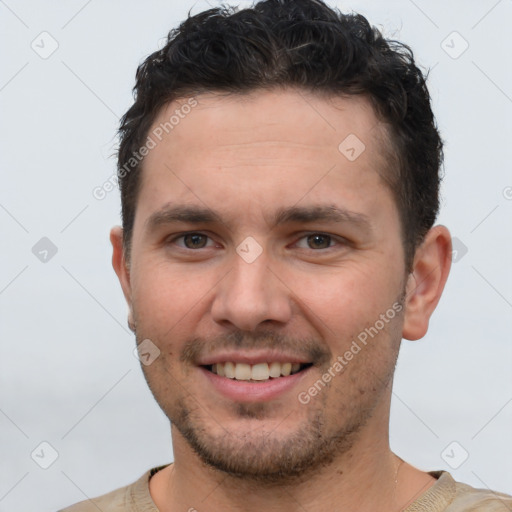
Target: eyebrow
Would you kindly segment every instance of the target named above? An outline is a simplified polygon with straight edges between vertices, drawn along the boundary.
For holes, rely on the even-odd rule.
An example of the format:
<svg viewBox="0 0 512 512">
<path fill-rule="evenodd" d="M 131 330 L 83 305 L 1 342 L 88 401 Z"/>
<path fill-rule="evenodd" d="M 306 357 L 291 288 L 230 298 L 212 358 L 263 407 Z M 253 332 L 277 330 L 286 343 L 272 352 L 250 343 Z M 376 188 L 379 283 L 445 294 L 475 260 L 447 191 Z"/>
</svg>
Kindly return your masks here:
<svg viewBox="0 0 512 512">
<path fill-rule="evenodd" d="M 295 206 L 281 209 L 276 212 L 273 221 L 273 226 L 289 223 L 311 223 L 320 221 L 338 223 L 347 223 L 355 225 L 362 229 L 371 230 L 371 223 L 369 217 L 363 214 L 351 211 L 332 205 L 320 205 L 316 206 L 302 207 Z"/>
<path fill-rule="evenodd" d="M 368 216 L 360 213 L 351 211 L 332 205 L 314 205 L 312 206 L 295 206 L 278 209 L 273 216 L 269 227 L 273 228 L 283 224 L 300 223 L 305 224 L 317 222 L 328 222 L 350 224 L 367 231 L 372 231 L 372 225 Z M 190 224 L 221 224 L 228 225 L 217 212 L 205 207 L 186 205 L 179 205 L 168 203 L 159 210 L 150 215 L 145 224 L 147 230 L 151 231 L 163 225 L 179 222 Z"/>
<path fill-rule="evenodd" d="M 150 215 L 150 217 L 145 221 L 146 228 L 150 231 L 157 228 L 162 225 L 178 222 L 194 224 L 204 224 L 223 223 L 221 218 L 210 209 L 203 207 L 184 205 L 177 205 L 167 204 L 159 210 Z"/>
</svg>

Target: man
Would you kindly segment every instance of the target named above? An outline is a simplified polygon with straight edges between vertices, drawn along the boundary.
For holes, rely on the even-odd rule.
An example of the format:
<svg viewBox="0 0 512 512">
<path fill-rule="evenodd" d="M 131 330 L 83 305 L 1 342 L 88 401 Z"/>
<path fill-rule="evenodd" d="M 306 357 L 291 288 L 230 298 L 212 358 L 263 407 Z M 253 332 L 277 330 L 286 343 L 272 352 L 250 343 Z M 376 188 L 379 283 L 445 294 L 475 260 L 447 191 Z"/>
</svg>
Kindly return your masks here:
<svg viewBox="0 0 512 512">
<path fill-rule="evenodd" d="M 435 125 L 425 81 L 406 45 L 388 42 L 359 15 L 340 15 L 318 0 L 266 0 L 247 10 L 213 9 L 188 19 L 170 35 L 165 47 L 148 58 L 137 71 L 136 101 L 122 119 L 118 169 L 121 190 L 123 226 L 112 229 L 113 263 L 129 307 L 129 325 L 135 333 L 147 383 L 171 423 L 175 463 L 150 470 L 132 485 L 71 507 L 65 511 L 187 511 L 262 510 L 413 511 L 512 510 L 512 497 L 456 483 L 447 471 L 422 472 L 395 456 L 389 449 L 388 428 L 393 375 L 402 337 L 413 341 L 424 336 L 447 279 L 451 260 L 451 238 L 445 226 L 433 226 L 437 215 L 442 144 Z"/>
</svg>

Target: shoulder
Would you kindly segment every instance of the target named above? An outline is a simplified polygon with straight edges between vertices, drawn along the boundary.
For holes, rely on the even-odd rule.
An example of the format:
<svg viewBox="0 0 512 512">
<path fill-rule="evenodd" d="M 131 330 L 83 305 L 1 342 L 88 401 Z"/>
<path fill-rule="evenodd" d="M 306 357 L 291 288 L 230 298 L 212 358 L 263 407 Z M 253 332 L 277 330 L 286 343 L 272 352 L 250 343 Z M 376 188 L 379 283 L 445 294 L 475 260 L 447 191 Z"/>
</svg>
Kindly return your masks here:
<svg viewBox="0 0 512 512">
<path fill-rule="evenodd" d="M 126 486 L 122 487 L 100 496 L 77 503 L 61 510 L 58 512 L 98 512 L 99 509 L 103 512 L 136 512 L 140 510 L 158 512 L 149 492 L 149 486 L 148 484 L 150 477 L 165 466 L 151 469 L 143 474 L 138 480 Z"/>
<path fill-rule="evenodd" d="M 445 512 L 510 512 L 512 509 L 512 496 L 499 492 L 488 489 L 483 489 L 475 488 L 463 483 L 455 482 L 455 495 L 453 501 Z"/>
<path fill-rule="evenodd" d="M 437 480 L 434 485 L 430 487 L 415 501 L 403 512 L 512 512 L 512 496 L 486 489 L 480 489 L 474 488 L 466 484 L 455 481 L 450 473 L 445 471 L 432 471 L 428 473 Z"/>
</svg>

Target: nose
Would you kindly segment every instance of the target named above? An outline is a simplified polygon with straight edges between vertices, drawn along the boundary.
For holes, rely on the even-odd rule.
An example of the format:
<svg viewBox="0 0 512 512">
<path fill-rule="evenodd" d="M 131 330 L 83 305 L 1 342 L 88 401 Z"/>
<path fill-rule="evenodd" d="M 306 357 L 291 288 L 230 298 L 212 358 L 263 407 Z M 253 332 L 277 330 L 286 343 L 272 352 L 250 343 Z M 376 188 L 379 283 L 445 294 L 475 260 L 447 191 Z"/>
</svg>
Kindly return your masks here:
<svg viewBox="0 0 512 512">
<path fill-rule="evenodd" d="M 263 254 L 250 264 L 238 255 L 234 253 L 231 269 L 224 278 L 219 282 L 213 302 L 211 312 L 214 321 L 225 326 L 231 325 L 245 331 L 254 331 L 264 322 L 268 323 L 285 324 L 290 320 L 292 314 L 291 301 L 291 292 L 277 276 L 278 272 L 270 267 L 268 259 Z"/>
</svg>

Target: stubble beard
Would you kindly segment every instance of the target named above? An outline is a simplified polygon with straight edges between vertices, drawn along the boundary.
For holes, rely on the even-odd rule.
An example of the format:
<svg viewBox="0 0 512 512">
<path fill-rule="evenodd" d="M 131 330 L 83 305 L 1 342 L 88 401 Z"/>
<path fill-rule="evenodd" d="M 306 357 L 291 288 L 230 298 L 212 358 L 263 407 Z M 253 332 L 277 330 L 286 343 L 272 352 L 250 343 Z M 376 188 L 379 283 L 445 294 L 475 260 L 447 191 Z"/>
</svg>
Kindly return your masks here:
<svg viewBox="0 0 512 512">
<path fill-rule="evenodd" d="M 340 460 L 351 451 L 359 436 L 388 388 L 392 383 L 397 354 L 388 354 L 384 372 L 379 375 L 367 371 L 358 375 L 357 382 L 351 374 L 336 376 L 335 379 L 345 379 L 347 389 L 340 392 L 339 403 L 328 402 L 329 388 L 325 388 L 308 405 L 299 405 L 306 408 L 307 414 L 300 424 L 284 435 L 276 427 L 272 430 L 250 429 L 242 433 L 230 431 L 220 425 L 218 414 L 210 414 L 189 394 L 170 400 L 176 394 L 158 387 L 159 378 L 154 379 L 147 368 L 143 367 L 146 380 L 158 403 L 172 424 L 204 464 L 231 477 L 262 486 L 270 487 L 296 484 L 305 481 L 324 467 L 330 466 L 335 460 Z M 237 402 L 229 413 L 242 421 L 251 419 L 264 421 L 269 418 L 270 404 L 264 403 L 241 404 Z M 323 374 L 329 364 L 325 364 L 319 374 Z M 168 369 L 162 366 L 167 375 L 171 375 Z M 183 389 L 176 386 L 174 390 Z"/>
<path fill-rule="evenodd" d="M 177 407 L 178 413 L 171 422 L 204 464 L 231 477 L 260 485 L 270 487 L 294 484 L 307 480 L 312 473 L 317 473 L 320 468 L 330 466 L 335 459 L 350 451 L 356 440 L 359 432 L 372 412 L 366 409 L 349 423 L 333 432 L 327 432 L 323 412 L 314 410 L 309 414 L 308 419 L 284 437 L 273 431 L 255 433 L 250 431 L 240 435 L 227 431 L 219 435 L 212 435 L 204 422 L 194 416 L 193 412 L 182 402 L 178 402 Z M 253 417 L 251 406 L 241 405 L 239 411 L 245 410 L 238 416 L 241 418 L 247 415 Z"/>
<path fill-rule="evenodd" d="M 389 326 L 383 340 L 375 339 L 350 364 L 345 371 L 338 375 L 310 402 L 299 406 L 307 408 L 300 421 L 293 430 L 282 433 L 275 421 L 275 407 L 269 403 L 234 403 L 228 413 L 241 421 L 259 421 L 272 427 L 233 432 L 222 426 L 222 414 L 210 412 L 189 393 L 184 392 L 185 387 L 174 379 L 172 362 L 166 360 L 165 353 L 148 367 L 141 365 L 147 382 L 158 404 L 181 436 L 204 464 L 228 476 L 268 487 L 287 485 L 305 481 L 324 467 L 330 466 L 335 460 L 341 461 L 352 449 L 379 404 L 389 399 L 400 345 L 402 324 L 401 318 L 397 317 Z M 299 340 L 283 337 L 273 332 L 262 332 L 248 338 L 239 332 L 212 340 L 191 340 L 180 356 L 180 363 L 193 361 L 207 346 L 254 347 L 259 339 L 264 340 L 265 346 L 271 348 L 278 346 L 309 347 L 304 350 L 317 365 L 314 369 L 319 377 L 325 373 L 336 357 L 316 340 L 308 339 Z M 147 338 L 136 328 L 136 338 L 141 341 Z M 405 296 L 403 291 L 398 301 L 402 304 Z"/>
</svg>

